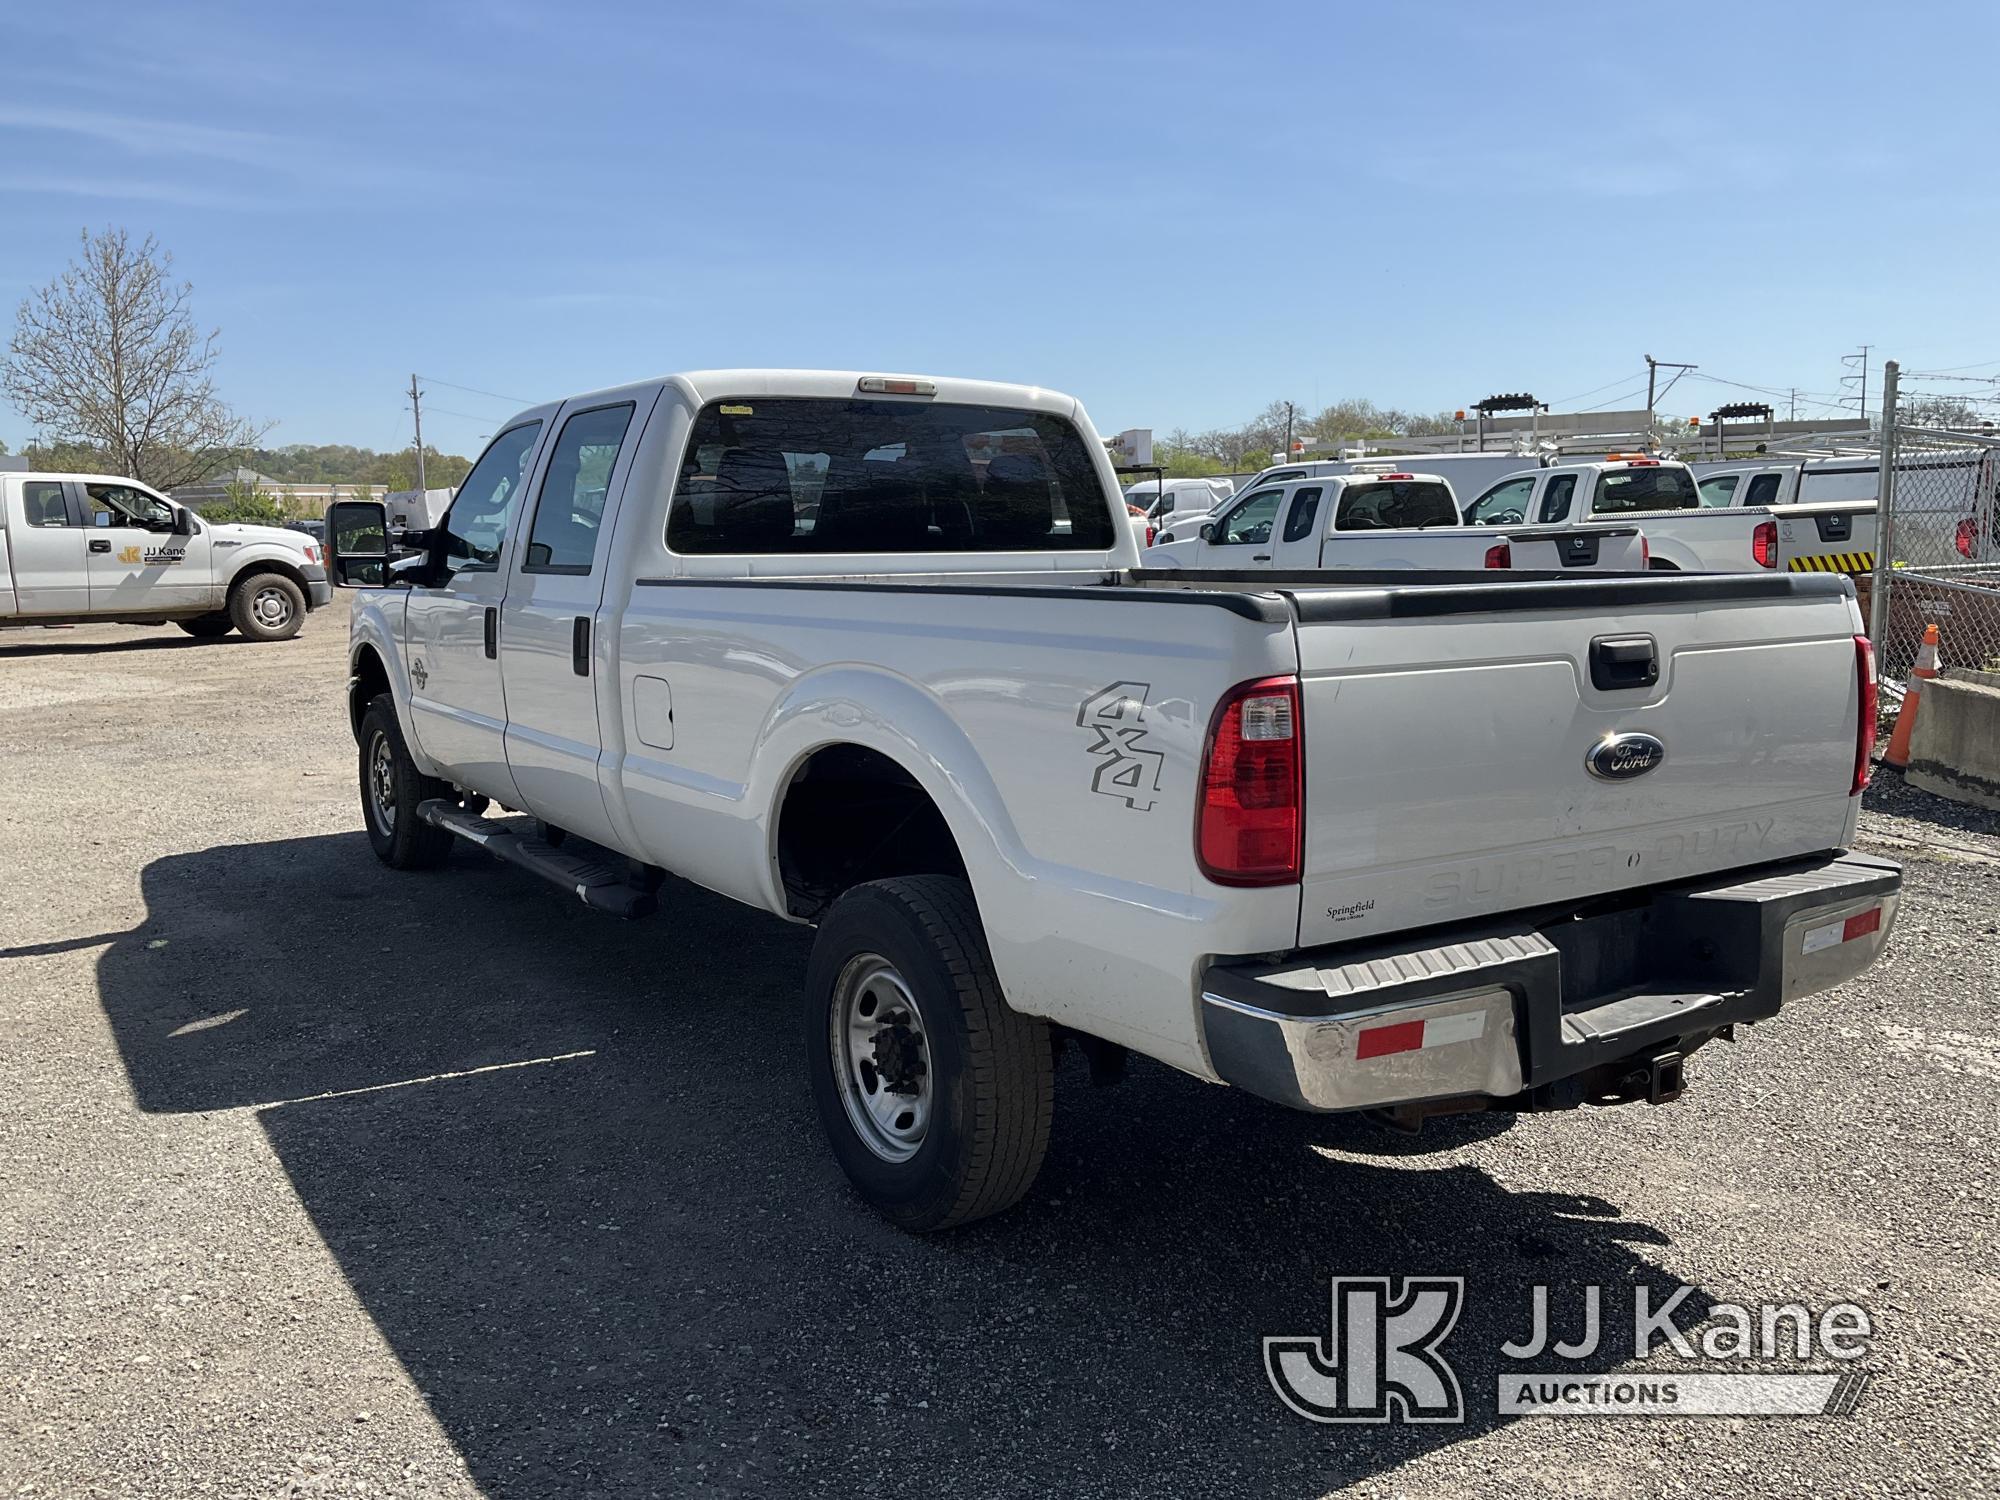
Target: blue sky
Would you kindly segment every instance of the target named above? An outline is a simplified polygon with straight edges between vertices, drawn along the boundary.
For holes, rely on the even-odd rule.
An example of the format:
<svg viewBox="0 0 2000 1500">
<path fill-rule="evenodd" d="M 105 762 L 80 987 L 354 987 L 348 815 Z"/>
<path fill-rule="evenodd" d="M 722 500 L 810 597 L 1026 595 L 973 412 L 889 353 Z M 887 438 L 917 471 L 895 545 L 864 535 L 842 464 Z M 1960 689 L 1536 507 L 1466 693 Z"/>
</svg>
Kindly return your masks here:
<svg viewBox="0 0 2000 1500">
<path fill-rule="evenodd" d="M 282 442 L 406 443 L 408 374 L 533 400 L 681 368 L 773 364 L 952 373 L 1033 382 L 1079 394 L 1101 428 L 1235 425 L 1278 396 L 1311 406 L 1345 396 L 1434 411 L 1502 390 L 1623 405 L 1649 352 L 1728 380 L 1835 396 L 1842 354 L 1865 341 L 1914 370 L 2000 362 L 1994 275 L 2000 196 L 1985 182 L 2000 7 L 1830 4 L 1617 5 L 954 3 L 939 0 L 631 5 L 519 3 L 173 6 L 9 1 L 0 28 L 11 66 L 0 113 L 0 315 L 62 267 L 85 224 L 155 233 L 194 285 L 197 316 L 221 328 L 223 392 Z M 430 384 L 427 436 L 466 452 L 514 403 Z M 1666 404 L 1693 413 L 1748 393 L 1689 381 Z M 18 447 L 30 428 L 0 405 L 0 436 Z"/>
</svg>

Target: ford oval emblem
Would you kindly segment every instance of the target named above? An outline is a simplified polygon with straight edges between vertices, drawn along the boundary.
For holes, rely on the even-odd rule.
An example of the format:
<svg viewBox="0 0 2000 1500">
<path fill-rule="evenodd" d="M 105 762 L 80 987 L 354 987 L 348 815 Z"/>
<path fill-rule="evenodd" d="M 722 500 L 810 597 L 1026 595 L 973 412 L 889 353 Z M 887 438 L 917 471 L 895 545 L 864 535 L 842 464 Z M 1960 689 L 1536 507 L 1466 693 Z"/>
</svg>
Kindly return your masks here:
<svg viewBox="0 0 2000 1500">
<path fill-rule="evenodd" d="M 1653 770 L 1664 761 L 1665 744 L 1653 735 L 1636 732 L 1609 734 L 1593 745 L 1586 756 L 1586 767 L 1593 776 L 1610 781 L 1629 780 Z"/>
</svg>

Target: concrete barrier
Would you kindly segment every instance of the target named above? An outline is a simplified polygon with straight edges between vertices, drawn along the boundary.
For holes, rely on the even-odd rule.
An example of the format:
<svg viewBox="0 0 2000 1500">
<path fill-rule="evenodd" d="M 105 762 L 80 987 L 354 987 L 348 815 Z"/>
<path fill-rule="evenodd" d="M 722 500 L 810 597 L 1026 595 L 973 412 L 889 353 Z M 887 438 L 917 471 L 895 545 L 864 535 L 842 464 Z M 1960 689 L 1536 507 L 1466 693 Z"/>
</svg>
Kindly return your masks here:
<svg viewBox="0 0 2000 1500">
<path fill-rule="evenodd" d="M 1955 801 L 2000 811 L 2000 672 L 1956 671 L 1925 683 L 1912 739 L 1906 779 L 1911 785 Z"/>
</svg>

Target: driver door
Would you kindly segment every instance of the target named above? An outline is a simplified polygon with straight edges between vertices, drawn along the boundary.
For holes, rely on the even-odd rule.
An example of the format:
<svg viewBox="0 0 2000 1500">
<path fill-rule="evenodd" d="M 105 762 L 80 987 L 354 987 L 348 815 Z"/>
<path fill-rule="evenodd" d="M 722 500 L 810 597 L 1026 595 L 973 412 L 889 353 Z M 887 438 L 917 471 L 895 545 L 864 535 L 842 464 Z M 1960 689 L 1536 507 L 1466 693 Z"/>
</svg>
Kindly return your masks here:
<svg viewBox="0 0 2000 1500">
<path fill-rule="evenodd" d="M 1271 539 L 1273 527 L 1285 490 L 1279 487 L 1269 487 L 1252 492 L 1233 504 L 1205 527 L 1206 534 L 1200 550 L 1201 566 L 1225 569 L 1243 569 L 1268 566 L 1272 557 Z"/>
<path fill-rule="evenodd" d="M 429 551 L 444 573 L 436 584 L 411 588 L 406 610 L 405 647 L 410 683 L 410 733 L 443 776 L 517 809 L 524 804 L 508 765 L 504 740 L 508 713 L 499 657 L 500 611 L 505 597 L 512 522 L 533 469 L 545 423 L 536 417 L 505 430 L 494 439 L 461 486 Z"/>
<path fill-rule="evenodd" d="M 190 517 L 191 535 L 174 535 L 174 507 L 162 497 L 131 483 L 87 481 L 82 486 L 87 536 L 86 555 L 90 609 L 94 613 L 219 607 L 211 560 L 211 538 L 204 524 Z"/>
<path fill-rule="evenodd" d="M 1477 498 L 1463 513 L 1466 524 L 1491 525 L 1519 525 L 1525 522 L 1537 476 L 1530 474 L 1498 482 Z"/>
</svg>

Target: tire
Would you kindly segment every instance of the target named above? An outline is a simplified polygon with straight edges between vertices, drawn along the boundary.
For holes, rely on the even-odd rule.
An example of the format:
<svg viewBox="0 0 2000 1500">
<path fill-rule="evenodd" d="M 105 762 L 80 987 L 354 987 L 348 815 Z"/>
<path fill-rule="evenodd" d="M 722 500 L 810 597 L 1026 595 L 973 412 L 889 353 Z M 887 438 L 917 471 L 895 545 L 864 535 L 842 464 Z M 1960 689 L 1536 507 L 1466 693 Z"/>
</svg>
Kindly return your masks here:
<svg viewBox="0 0 2000 1500">
<path fill-rule="evenodd" d="M 247 639 L 267 642 L 290 639 L 300 632 L 307 612 L 304 594 L 297 584 L 283 574 L 260 572 L 240 580 L 230 592 L 228 614 L 236 629 Z"/>
<path fill-rule="evenodd" d="M 381 694 L 372 699 L 362 719 L 359 734 L 359 786 L 365 830 L 377 857 L 392 868 L 406 870 L 436 868 L 447 859 L 454 838 L 451 834 L 421 820 L 414 814 L 418 803 L 434 798 L 452 798 L 451 784 L 422 774 L 411 760 L 389 695 Z"/>
<path fill-rule="evenodd" d="M 235 625 L 228 613 L 222 612 L 174 622 L 186 633 L 199 639 L 213 639 L 225 636 Z"/>
<path fill-rule="evenodd" d="M 1011 1010 L 1001 994 L 970 887 L 961 879 L 919 875 L 864 883 L 839 897 L 818 929 L 803 999 L 808 1081 L 835 1158 L 862 1197 L 891 1222 L 918 1233 L 955 1227 L 1008 1209 L 1029 1191 L 1048 1149 L 1053 1107 L 1053 1057 L 1046 1023 Z"/>
</svg>

